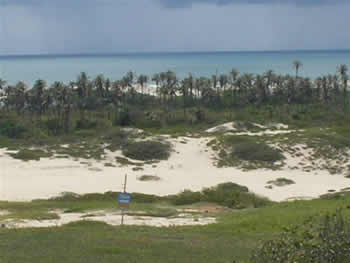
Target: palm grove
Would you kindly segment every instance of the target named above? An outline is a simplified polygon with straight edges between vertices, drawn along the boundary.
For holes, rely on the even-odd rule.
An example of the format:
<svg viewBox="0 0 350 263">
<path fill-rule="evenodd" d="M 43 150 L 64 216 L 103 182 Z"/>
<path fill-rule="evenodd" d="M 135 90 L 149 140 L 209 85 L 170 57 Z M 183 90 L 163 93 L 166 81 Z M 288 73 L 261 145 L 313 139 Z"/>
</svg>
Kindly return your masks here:
<svg viewBox="0 0 350 263">
<path fill-rule="evenodd" d="M 113 81 L 99 74 L 95 79 L 90 79 L 84 72 L 79 75 L 77 80 L 69 83 L 55 82 L 49 87 L 44 80 L 37 80 L 31 89 L 23 82 L 19 82 L 15 85 L 8 85 L 5 80 L 0 79 L 0 92 L 1 96 L 0 107 L 1 113 L 0 118 L 13 128 L 7 121 L 12 120 L 29 120 L 37 127 L 54 135 L 69 133 L 74 129 L 85 129 L 92 128 L 98 120 L 108 121 L 116 125 L 126 126 L 131 125 L 154 128 L 158 128 L 167 125 L 182 123 L 187 123 L 191 124 L 205 122 L 209 112 L 229 112 L 232 119 L 235 112 L 239 112 L 253 108 L 258 111 L 265 110 L 271 118 L 282 112 L 296 119 L 301 118 L 293 109 L 297 108 L 301 111 L 323 108 L 329 109 L 345 117 L 348 110 L 348 69 L 346 65 L 340 65 L 335 74 L 331 74 L 314 79 L 299 76 L 303 64 L 296 60 L 293 64 L 295 71 L 295 75 L 282 75 L 270 70 L 262 74 L 241 73 L 234 69 L 227 74 L 216 74 L 211 77 L 194 77 L 191 73 L 185 79 L 179 79 L 175 72 L 169 71 L 155 74 L 151 77 L 128 72 L 122 79 Z M 7 129 L 8 134 L 16 131 L 5 126 L 3 121 L 2 130 Z M 149 87 L 151 82 L 156 86 L 152 91 Z"/>
</svg>

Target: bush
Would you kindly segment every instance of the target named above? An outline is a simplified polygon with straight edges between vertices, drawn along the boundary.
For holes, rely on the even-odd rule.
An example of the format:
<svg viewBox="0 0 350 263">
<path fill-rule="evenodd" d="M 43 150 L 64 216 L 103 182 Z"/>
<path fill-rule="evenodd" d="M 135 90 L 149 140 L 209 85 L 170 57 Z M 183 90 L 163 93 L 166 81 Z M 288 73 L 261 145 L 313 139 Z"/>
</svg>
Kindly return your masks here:
<svg viewBox="0 0 350 263">
<path fill-rule="evenodd" d="M 200 192 L 193 192 L 189 190 L 185 190 L 179 194 L 174 196 L 172 199 L 172 203 L 175 205 L 189 205 L 195 203 L 200 202 L 202 198 L 202 196 Z"/>
<path fill-rule="evenodd" d="M 234 146 L 232 153 L 234 155 L 235 155 L 239 158 L 246 161 L 253 161 L 274 162 L 279 161 L 284 159 L 284 157 L 280 150 L 276 149 L 273 148 L 263 143 L 248 142 L 244 142 L 238 144 Z"/>
<path fill-rule="evenodd" d="M 79 131 L 75 131 L 74 134 L 75 135 L 81 138 L 97 137 L 96 136 L 96 131 L 94 130 L 77 130 Z"/>
<path fill-rule="evenodd" d="M 267 262 L 274 263 L 292 263 L 296 262 L 305 263 L 311 262 L 324 263 L 332 262 L 333 263 L 341 263 L 350 262 L 350 234 L 348 225 L 341 211 L 337 211 L 337 213 L 333 215 L 327 215 L 322 218 L 320 223 L 318 220 L 309 220 L 297 227 L 286 230 L 279 238 L 266 242 L 258 249 L 253 253 L 251 261 L 253 263 L 263 263 Z"/>
<path fill-rule="evenodd" d="M 64 128 L 59 119 L 51 119 L 46 121 L 45 120 L 44 125 L 45 125 L 47 129 L 49 134 L 58 135 L 62 133 L 64 129 Z"/>
<path fill-rule="evenodd" d="M 38 161 L 42 158 L 47 158 L 52 156 L 52 154 L 44 151 L 42 150 L 35 150 L 23 149 L 16 153 L 12 153 L 9 155 L 16 159 L 19 159 L 23 161 L 27 161 L 34 160 Z"/>
<path fill-rule="evenodd" d="M 14 139 L 23 138 L 25 133 L 27 132 L 27 130 L 24 125 L 22 125 L 14 121 L 10 120 L 0 120 L 0 135 L 3 136 Z"/>
<path fill-rule="evenodd" d="M 187 205 L 203 201 L 204 202 L 208 202 L 215 203 L 227 207 L 236 209 L 240 209 L 253 207 L 255 208 L 265 206 L 272 202 L 264 198 L 261 198 L 249 192 L 248 188 L 240 185 L 229 182 L 230 183 L 219 184 L 218 186 L 204 189 L 200 192 L 194 192 L 187 190 L 177 195 L 170 197 L 171 202 L 175 205 Z"/>
<path fill-rule="evenodd" d="M 90 129 L 96 129 L 97 127 L 97 122 L 96 120 L 90 121 L 92 120 L 83 119 L 85 120 L 78 120 L 76 124 L 76 128 L 77 130 Z"/>
<path fill-rule="evenodd" d="M 155 141 L 145 141 L 143 142 L 136 142 L 127 144 L 123 149 L 123 154 L 127 157 L 132 159 L 144 161 L 153 160 L 167 160 L 169 157 L 171 148 L 169 144 L 159 142 Z"/>
<path fill-rule="evenodd" d="M 129 135 L 128 132 L 118 129 L 114 129 L 106 134 L 104 137 L 104 138 L 109 145 L 107 148 L 108 149 L 113 152 L 120 149 L 123 146 L 127 144 L 128 139 Z"/>
<path fill-rule="evenodd" d="M 144 119 L 146 120 L 140 120 L 136 122 L 136 127 L 142 129 L 158 129 L 162 127 L 162 124 L 160 120 L 150 120 Z"/>
<path fill-rule="evenodd" d="M 113 125 L 121 126 L 123 127 L 127 126 L 131 126 L 134 122 L 132 116 L 129 111 L 128 109 L 123 109 L 116 117 L 113 123 Z"/>
<path fill-rule="evenodd" d="M 258 197 L 255 195 L 249 192 L 248 188 L 237 184 L 231 183 L 225 183 L 211 188 L 207 188 L 202 191 L 202 201 L 212 202 L 231 208 L 240 209 L 252 207 L 256 208 L 264 206 L 270 202 L 267 199 Z"/>
</svg>

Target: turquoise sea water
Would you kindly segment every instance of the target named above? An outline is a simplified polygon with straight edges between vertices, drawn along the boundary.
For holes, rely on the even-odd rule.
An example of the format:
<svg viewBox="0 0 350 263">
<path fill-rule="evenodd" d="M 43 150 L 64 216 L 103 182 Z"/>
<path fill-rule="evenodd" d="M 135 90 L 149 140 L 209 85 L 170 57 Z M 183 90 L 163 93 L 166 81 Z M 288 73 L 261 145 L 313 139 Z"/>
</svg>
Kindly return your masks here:
<svg viewBox="0 0 350 263">
<path fill-rule="evenodd" d="M 119 79 L 127 72 L 131 70 L 139 74 L 144 74 L 151 75 L 155 73 L 170 70 L 175 71 L 181 78 L 191 72 L 196 76 L 212 76 L 216 71 L 220 74 L 229 72 L 232 68 L 236 68 L 241 72 L 258 73 L 262 73 L 270 69 L 276 72 L 294 74 L 294 70 L 292 64 L 293 60 L 300 60 L 304 64 L 300 74 L 313 78 L 325 74 L 334 73 L 340 64 L 347 64 L 350 68 L 350 50 L 344 51 L 277 51 L 255 52 L 209 52 L 187 53 L 160 53 L 126 54 L 86 55 L 54 55 L 22 56 L 0 56 L 0 78 L 7 80 L 11 85 L 21 80 L 29 84 L 40 78 L 46 80 L 50 83 L 57 80 L 67 82 L 75 79 L 80 72 L 85 71 L 92 77 L 100 73 L 112 79 Z"/>
</svg>

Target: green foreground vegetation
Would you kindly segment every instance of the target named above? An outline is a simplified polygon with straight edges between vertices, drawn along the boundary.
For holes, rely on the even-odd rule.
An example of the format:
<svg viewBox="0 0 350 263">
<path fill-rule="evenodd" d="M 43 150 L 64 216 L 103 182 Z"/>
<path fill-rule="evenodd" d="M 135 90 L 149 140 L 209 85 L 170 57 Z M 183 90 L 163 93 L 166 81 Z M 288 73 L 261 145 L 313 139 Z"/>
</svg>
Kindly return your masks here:
<svg viewBox="0 0 350 263">
<path fill-rule="evenodd" d="M 305 224 L 317 227 L 319 222 L 323 222 L 324 216 L 334 214 L 341 208 L 347 225 L 350 214 L 349 206 L 350 194 L 330 194 L 318 200 L 280 203 L 270 203 L 260 208 L 236 209 L 224 208 L 213 203 L 201 202 L 183 206 L 175 206 L 170 200 L 145 195 L 135 196 L 135 200 L 130 209 L 130 215 L 135 211 L 147 211 L 148 215 L 171 217 L 175 208 L 208 209 L 200 212 L 217 218 L 217 223 L 211 225 L 161 228 L 141 226 L 112 226 L 99 222 L 84 221 L 73 223 L 60 227 L 36 229 L 0 229 L 0 260 L 5 263 L 10 262 L 73 262 L 165 262 L 231 262 L 264 262 L 253 258 L 253 255 L 264 253 L 259 248 L 267 241 L 272 239 L 276 240 L 282 237 L 284 241 L 291 240 L 285 238 L 286 233 L 298 233 L 297 237 L 304 241 L 313 240 L 316 249 L 318 243 L 314 241 L 319 236 L 299 236 L 304 234 L 311 235 L 311 230 L 298 232 L 299 226 Z M 18 203 L 0 202 L 0 209 L 4 209 L 13 213 L 12 217 L 25 218 L 36 218 L 40 220 L 55 218 L 45 216 L 47 211 L 54 209 L 62 209 L 66 213 L 94 211 L 104 209 L 117 210 L 116 193 L 108 193 L 80 196 L 70 195 L 50 200 L 40 200 L 29 203 Z M 350 262 L 348 261 L 310 261 L 306 260 L 297 262 Z M 266 262 L 296 262 L 296 261 L 267 260 Z M 265 253 L 270 243 L 265 243 L 264 257 L 270 259 Z M 215 211 L 207 207 L 215 207 Z M 348 238 L 341 242 L 349 242 Z"/>
</svg>

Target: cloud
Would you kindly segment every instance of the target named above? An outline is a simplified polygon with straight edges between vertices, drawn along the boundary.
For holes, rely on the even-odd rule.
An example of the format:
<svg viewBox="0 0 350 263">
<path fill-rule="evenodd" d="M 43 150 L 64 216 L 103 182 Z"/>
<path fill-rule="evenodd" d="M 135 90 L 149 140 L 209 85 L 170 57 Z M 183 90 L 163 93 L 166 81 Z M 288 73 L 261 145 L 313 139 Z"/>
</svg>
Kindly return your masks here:
<svg viewBox="0 0 350 263">
<path fill-rule="evenodd" d="M 348 0 L 157 0 L 159 3 L 168 8 L 179 8 L 190 7 L 195 4 L 207 4 L 218 5 L 239 4 L 244 4 L 267 5 L 283 5 L 306 6 L 332 5 L 347 3 Z"/>
<path fill-rule="evenodd" d="M 204 4 L 219 5 L 238 4 L 279 5 L 311 6 L 325 5 L 334 5 L 338 4 L 347 3 L 349 0 L 147 0 L 150 2 L 157 2 L 165 7 L 172 8 L 177 8 L 190 7 L 194 4 Z M 58 6 L 65 7 L 83 7 L 87 5 L 123 4 L 128 1 L 122 0 L 0 0 L 0 6 Z"/>
<path fill-rule="evenodd" d="M 269 0 L 82 0 L 0 0 L 0 54 L 57 53 L 99 53 L 177 51 L 236 50 L 322 49 L 349 48 L 350 38 L 347 28 L 347 21 L 350 10 L 350 0 L 321 0 L 317 1 L 305 0 Z M 298 6 L 314 6 L 314 8 L 299 8 Z"/>
<path fill-rule="evenodd" d="M 40 7 L 44 6 L 65 7 L 83 7 L 89 5 L 100 5 L 118 3 L 123 3 L 126 1 L 124 0 L 0 0 L 0 6 L 25 6 Z"/>
</svg>

